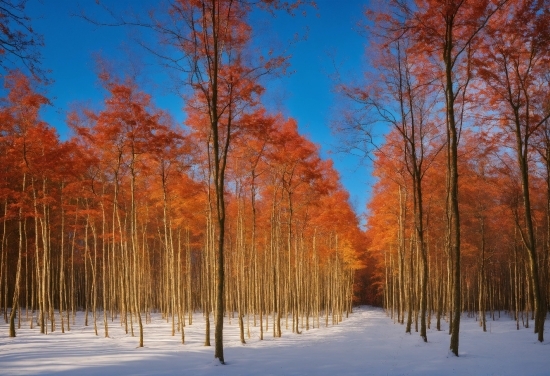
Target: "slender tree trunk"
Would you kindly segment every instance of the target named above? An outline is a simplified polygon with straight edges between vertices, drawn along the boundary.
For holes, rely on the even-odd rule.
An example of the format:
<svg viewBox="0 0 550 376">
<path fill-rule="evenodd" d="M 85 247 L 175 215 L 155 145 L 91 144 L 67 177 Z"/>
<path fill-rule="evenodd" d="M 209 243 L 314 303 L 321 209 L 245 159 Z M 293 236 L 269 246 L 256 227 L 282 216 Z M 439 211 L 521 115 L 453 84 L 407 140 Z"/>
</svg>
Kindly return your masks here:
<svg viewBox="0 0 550 376">
<path fill-rule="evenodd" d="M 537 254 L 536 239 L 534 232 L 533 217 L 531 210 L 531 202 L 529 188 L 529 177 L 528 154 L 529 146 L 528 139 L 530 131 L 526 129 L 522 138 L 521 123 L 519 112 L 519 106 L 514 107 L 515 119 L 515 129 L 518 165 L 520 170 L 523 200 L 523 204 L 525 225 L 525 232 L 521 231 L 522 238 L 527 251 L 529 263 L 529 277 L 532 279 L 530 284 L 532 288 L 535 317 L 534 331 L 538 334 L 538 340 L 543 343 L 544 337 L 544 322 L 546 318 L 546 308 L 542 301 Z M 527 114 L 526 118 L 529 118 L 529 114 Z"/>
<path fill-rule="evenodd" d="M 451 331 L 450 350 L 458 357 L 461 308 L 462 307 L 461 300 L 460 243 L 461 239 L 460 232 L 460 223 L 458 199 L 458 134 L 454 108 L 456 95 L 453 88 L 453 68 L 454 64 L 453 55 L 453 49 L 455 42 L 453 37 L 454 27 L 454 15 L 446 15 L 445 36 L 443 57 L 445 69 L 445 90 L 447 122 L 447 131 L 449 144 L 448 149 L 449 153 L 448 160 L 449 184 L 450 229 L 450 256 L 453 261 L 452 286 L 452 304 L 453 306 Z"/>
<path fill-rule="evenodd" d="M 19 235 L 18 254 L 16 272 L 14 291 L 11 310 L 9 318 L 9 337 L 16 337 L 15 324 L 15 317 L 16 313 L 19 303 L 20 279 L 21 271 L 21 263 L 23 244 L 23 213 L 22 202 L 19 209 L 18 224 Z M 24 197 L 24 193 L 26 188 L 26 175 L 24 172 L 23 176 L 22 189 L 23 194 L 22 197 Z"/>
</svg>

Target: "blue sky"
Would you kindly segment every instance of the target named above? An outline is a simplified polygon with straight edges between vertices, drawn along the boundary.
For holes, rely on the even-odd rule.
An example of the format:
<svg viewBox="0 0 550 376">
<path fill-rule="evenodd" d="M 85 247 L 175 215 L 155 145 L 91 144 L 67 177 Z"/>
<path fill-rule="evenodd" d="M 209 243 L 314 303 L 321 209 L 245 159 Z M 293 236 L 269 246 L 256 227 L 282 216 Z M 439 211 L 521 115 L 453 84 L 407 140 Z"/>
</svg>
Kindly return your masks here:
<svg viewBox="0 0 550 376">
<path fill-rule="evenodd" d="M 255 36 L 260 44 L 264 42 L 285 48 L 292 55 L 290 71 L 294 73 L 265 82 L 267 93 L 265 99 L 270 106 L 298 120 L 300 131 L 321 147 L 321 156 L 332 158 L 346 188 L 350 192 L 352 204 L 358 213 L 364 213 L 372 179 L 367 168 L 358 159 L 346 154 L 335 153 L 337 141 L 330 129 L 330 123 L 338 119 L 338 99 L 334 91 L 336 70 L 341 75 L 342 79 L 349 82 L 360 77 L 364 68 L 364 39 L 357 31 L 357 23 L 362 21 L 367 0 L 317 0 L 317 9 L 308 8 L 306 16 L 298 15 L 291 17 L 285 14 L 278 14 L 274 17 L 264 14 L 251 21 L 261 29 Z M 63 140 L 70 136 L 65 123 L 66 112 L 76 105 L 100 106 L 104 95 L 97 79 L 97 70 L 94 56 L 100 55 L 118 69 L 137 71 L 142 85 L 147 92 L 151 93 L 157 106 L 170 112 L 176 121 L 183 122 L 182 100 L 175 92 L 169 76 L 152 56 L 139 47 L 135 41 L 136 31 L 122 27 L 98 27 L 74 15 L 82 10 L 91 16 L 104 15 L 95 0 L 50 0 L 30 0 L 27 4 L 26 13 L 30 16 L 33 29 L 44 36 L 45 45 L 42 50 L 44 68 L 51 71 L 52 84 L 45 89 L 53 105 L 44 111 L 44 119 L 57 129 Z M 140 12 L 159 6 L 159 1 L 102 0 L 116 12 Z M 296 32 L 300 35 L 300 42 L 289 43 Z"/>
</svg>

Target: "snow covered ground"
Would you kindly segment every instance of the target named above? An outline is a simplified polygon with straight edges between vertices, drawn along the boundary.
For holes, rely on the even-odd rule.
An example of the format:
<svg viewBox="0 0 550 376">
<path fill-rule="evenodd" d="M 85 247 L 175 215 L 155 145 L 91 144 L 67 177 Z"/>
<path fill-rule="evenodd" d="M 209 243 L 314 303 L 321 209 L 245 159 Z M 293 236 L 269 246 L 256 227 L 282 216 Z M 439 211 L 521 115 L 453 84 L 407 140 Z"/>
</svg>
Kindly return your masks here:
<svg viewBox="0 0 550 376">
<path fill-rule="evenodd" d="M 192 326 L 186 326 L 186 345 L 181 345 L 179 334 L 171 337 L 171 325 L 157 316 L 145 328 L 145 348 L 137 348 L 138 338 L 126 335 L 117 321 L 110 323 L 110 338 L 104 338 L 102 330 L 96 338 L 91 327 L 83 327 L 83 313 L 77 314 L 77 323 L 69 333 L 62 334 L 58 331 L 47 335 L 41 335 L 37 329 L 30 330 L 27 326 L 19 330 L 17 338 L 7 338 L 8 326 L 2 321 L 0 328 L 0 375 L 74 375 L 322 375 L 550 375 L 550 332 L 545 330 L 546 343 L 538 343 L 531 329 L 515 330 L 515 322 L 503 314 L 500 320 L 487 322 L 488 332 L 483 333 L 475 319 L 462 318 L 459 358 L 448 353 L 449 337 L 446 331 L 437 332 L 433 328 L 428 333 L 428 343 L 423 343 L 417 333 L 406 335 L 403 326 L 393 323 L 381 309 L 369 307 L 356 308 L 354 314 L 337 326 L 306 331 L 299 335 L 284 330 L 282 338 L 273 339 L 269 332 L 263 341 L 259 340 L 259 328 L 251 328 L 252 335 L 245 346 L 240 344 L 236 319 L 224 326 L 224 348 L 227 365 L 218 365 L 213 359 L 214 347 L 204 347 L 204 319 L 197 313 Z"/>
</svg>

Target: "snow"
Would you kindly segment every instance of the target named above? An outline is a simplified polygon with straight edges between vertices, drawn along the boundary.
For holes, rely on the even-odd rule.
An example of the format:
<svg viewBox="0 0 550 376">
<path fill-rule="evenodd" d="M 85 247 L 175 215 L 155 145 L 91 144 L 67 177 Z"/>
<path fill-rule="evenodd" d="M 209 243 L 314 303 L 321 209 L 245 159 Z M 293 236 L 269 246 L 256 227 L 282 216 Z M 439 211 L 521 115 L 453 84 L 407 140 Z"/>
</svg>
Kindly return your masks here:
<svg viewBox="0 0 550 376">
<path fill-rule="evenodd" d="M 353 314 L 338 325 L 305 330 L 299 335 L 286 330 L 281 338 L 272 338 L 271 317 L 269 331 L 264 334 L 264 341 L 259 341 L 259 327 L 251 327 L 251 337 L 245 345 L 240 344 L 237 319 L 224 323 L 224 353 L 227 365 L 221 365 L 213 359 L 214 347 L 204 347 L 204 320 L 200 314 L 195 314 L 193 325 L 185 327 L 186 344 L 182 346 L 179 333 L 171 337 L 171 324 L 154 314 L 152 323 L 145 325 L 145 348 L 138 348 L 138 338 L 125 333 L 117 320 L 109 323 L 110 338 L 103 337 L 103 330 L 99 325 L 99 337 L 94 335 L 93 326 L 83 326 L 83 313 L 77 313 L 77 324 L 63 335 L 59 330 L 47 335 L 40 334 L 38 329 L 29 329 L 27 322 L 17 333 L 17 338 L 7 338 L 8 326 L 4 323 L 0 324 L 0 375 L 182 375 L 375 375 L 550 375 L 550 346 L 548 329 L 544 332 L 547 342 L 539 343 L 531 328 L 516 330 L 515 323 L 505 314 L 495 321 L 488 319 L 486 334 L 481 330 L 474 318 L 463 317 L 461 322 L 460 353 L 458 358 L 449 353 L 448 324 L 443 322 L 443 330 L 439 332 L 432 327 L 428 332 L 428 342 L 424 343 L 417 333 L 405 334 L 405 327 L 395 323 L 380 308 L 358 307 Z"/>
</svg>

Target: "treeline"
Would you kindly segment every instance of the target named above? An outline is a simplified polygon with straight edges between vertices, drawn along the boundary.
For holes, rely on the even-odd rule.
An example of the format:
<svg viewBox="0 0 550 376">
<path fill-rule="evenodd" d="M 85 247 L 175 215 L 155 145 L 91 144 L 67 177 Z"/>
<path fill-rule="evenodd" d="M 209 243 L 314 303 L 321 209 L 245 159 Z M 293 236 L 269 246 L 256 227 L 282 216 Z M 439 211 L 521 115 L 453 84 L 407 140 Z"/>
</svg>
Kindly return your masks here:
<svg viewBox="0 0 550 376">
<path fill-rule="evenodd" d="M 543 342 L 544 324 L 550 301 L 550 82 L 547 75 L 550 62 L 550 5 L 548 1 L 515 0 L 506 1 L 390 2 L 368 12 L 369 52 L 375 67 L 362 87 L 342 87 L 344 94 L 354 100 L 355 106 L 343 128 L 354 139 L 356 148 L 371 145 L 380 137 L 376 127 L 383 125 L 388 131 L 374 151 L 374 172 L 378 179 L 369 205 L 368 234 L 371 254 L 377 258 L 379 291 L 390 314 L 410 332 L 412 324 L 427 341 L 426 327 L 434 324 L 439 330 L 442 317 L 450 322 L 451 349 L 457 356 L 460 315 L 463 311 L 478 318 L 484 331 L 488 313 L 493 317 L 501 310 L 507 310 L 517 322 L 517 327 L 532 325 L 539 340 Z"/>
<path fill-rule="evenodd" d="M 496 155 L 485 154 L 487 145 L 470 136 L 464 139 L 464 155 L 468 157 L 459 166 L 464 183 L 459 187 L 461 220 L 462 249 L 461 256 L 461 310 L 472 317 L 477 317 L 481 326 L 486 330 L 486 319 L 495 318 L 501 310 L 508 311 L 520 326 L 530 327 L 534 308 L 529 261 L 520 231 L 522 204 L 516 175 L 505 169 Z M 377 257 L 379 289 L 384 305 L 395 320 L 413 326 L 413 330 L 418 330 L 421 266 L 414 233 L 414 213 L 410 181 L 403 175 L 396 178 L 393 171 L 399 165 L 381 155 L 375 164 L 379 179 L 374 189 L 375 194 L 369 205 L 371 212 L 368 223 L 369 248 Z M 449 278 L 453 265 L 448 258 L 445 203 L 445 157 L 442 152 L 433 163 L 423 182 L 426 193 L 425 233 L 428 258 L 427 305 L 427 325 L 441 329 L 441 320 L 449 318 L 451 299 Z M 535 233 L 540 249 L 537 258 L 545 300 L 549 301 L 548 212 L 548 194 L 545 178 L 532 179 L 532 201 L 536 218 Z M 390 145 L 386 143 L 385 150 L 389 152 Z"/>
<path fill-rule="evenodd" d="M 95 333 L 108 336 L 109 325 L 123 325 L 126 331 L 139 336 L 143 346 L 143 326 L 156 311 L 172 322 L 172 335 L 178 333 L 185 342 L 184 326 L 192 323 L 192 312 L 202 311 L 206 321 L 205 345 L 210 345 L 210 323 L 215 307 L 217 220 L 210 149 L 212 135 L 200 113 L 188 105 L 186 126 L 177 126 L 166 113 L 154 107 L 150 97 L 129 80 L 118 80 L 105 73 L 100 76 L 107 96 L 100 112 L 82 109 L 67 116 L 74 135 L 68 141 L 60 141 L 54 129 L 39 118 L 40 109 L 49 101 L 35 90 L 30 79 L 16 71 L 5 77 L 5 93 L 0 110 L 0 257 L 0 305 L 5 320 L 10 322 L 10 335 L 15 337 L 16 329 L 25 324 L 44 333 L 70 330 L 77 311 L 83 311 L 86 325 L 94 325 Z M 242 343 L 250 336 L 250 326 L 259 327 L 260 335 L 281 336 L 281 325 L 295 332 L 338 322 L 352 310 L 354 271 L 360 266 L 358 254 L 364 240 L 359 224 L 331 161 L 320 159 L 318 147 L 298 133 L 296 121 L 269 113 L 259 105 L 233 119 L 232 145 L 227 157 L 226 190 L 224 313 L 238 319 Z"/>
</svg>

